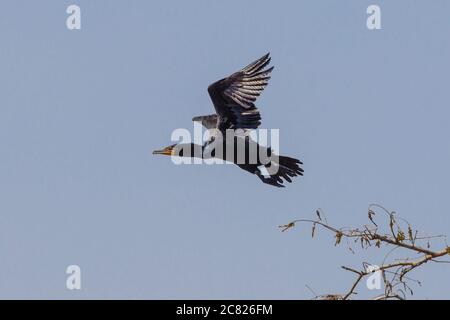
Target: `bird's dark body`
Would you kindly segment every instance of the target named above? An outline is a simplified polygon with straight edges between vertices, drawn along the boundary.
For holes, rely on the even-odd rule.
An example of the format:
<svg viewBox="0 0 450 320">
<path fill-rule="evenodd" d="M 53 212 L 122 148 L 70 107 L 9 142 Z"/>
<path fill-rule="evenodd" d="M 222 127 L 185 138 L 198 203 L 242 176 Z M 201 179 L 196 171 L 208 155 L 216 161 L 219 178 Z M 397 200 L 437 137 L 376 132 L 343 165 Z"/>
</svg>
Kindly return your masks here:
<svg viewBox="0 0 450 320">
<path fill-rule="evenodd" d="M 175 155 L 186 157 L 194 157 L 206 159 L 217 158 L 235 164 L 242 169 L 248 172 L 256 175 L 265 183 L 279 187 L 284 187 L 282 178 L 289 182 L 292 182 L 292 178 L 299 175 L 303 175 L 303 169 L 299 166 L 303 163 L 296 159 L 284 156 L 280 156 L 272 152 L 271 148 L 265 147 L 252 140 L 249 136 L 232 136 L 227 138 L 211 141 L 202 146 L 194 144 L 177 145 L 179 149 Z"/>
</svg>

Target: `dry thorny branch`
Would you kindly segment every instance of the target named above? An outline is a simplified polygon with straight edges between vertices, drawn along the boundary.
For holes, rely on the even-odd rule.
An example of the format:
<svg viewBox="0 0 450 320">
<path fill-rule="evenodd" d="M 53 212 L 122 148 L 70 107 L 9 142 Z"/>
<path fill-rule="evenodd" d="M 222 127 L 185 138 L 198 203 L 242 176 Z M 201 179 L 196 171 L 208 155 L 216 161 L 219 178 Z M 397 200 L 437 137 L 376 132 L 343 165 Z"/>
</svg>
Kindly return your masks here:
<svg viewBox="0 0 450 320">
<path fill-rule="evenodd" d="M 352 245 L 357 244 L 364 249 L 386 247 L 390 249 L 380 265 L 374 270 L 368 267 L 372 265 L 364 261 L 362 270 L 341 266 L 344 270 L 354 273 L 357 277 L 345 294 L 337 294 L 315 295 L 314 299 L 341 300 L 346 300 L 357 294 L 356 289 L 363 279 L 377 272 L 381 275 L 384 286 L 384 293 L 374 298 L 378 300 L 399 299 L 405 299 L 408 294 L 413 295 L 411 283 L 421 285 L 420 281 L 409 277 L 410 272 L 428 262 L 443 263 L 450 263 L 450 261 L 443 260 L 443 256 L 450 255 L 450 247 L 446 244 L 444 235 L 432 236 L 421 236 L 418 231 L 413 229 L 409 222 L 396 216 L 396 212 L 390 212 L 378 204 L 370 204 L 368 211 L 368 218 L 370 223 L 360 228 L 337 228 L 329 225 L 321 210 L 316 210 L 317 220 L 301 219 L 279 226 L 283 232 L 294 227 L 298 223 L 308 223 L 312 225 L 312 237 L 314 237 L 317 225 L 334 234 L 335 245 L 341 244 L 344 239 L 350 251 L 354 252 Z M 390 258 L 392 252 L 399 248 L 417 256 L 413 258 L 396 259 Z M 384 231 L 375 221 L 376 214 L 380 212 L 387 215 L 388 223 Z M 443 240 L 445 247 L 440 250 L 432 250 L 430 241 L 437 238 Z"/>
</svg>

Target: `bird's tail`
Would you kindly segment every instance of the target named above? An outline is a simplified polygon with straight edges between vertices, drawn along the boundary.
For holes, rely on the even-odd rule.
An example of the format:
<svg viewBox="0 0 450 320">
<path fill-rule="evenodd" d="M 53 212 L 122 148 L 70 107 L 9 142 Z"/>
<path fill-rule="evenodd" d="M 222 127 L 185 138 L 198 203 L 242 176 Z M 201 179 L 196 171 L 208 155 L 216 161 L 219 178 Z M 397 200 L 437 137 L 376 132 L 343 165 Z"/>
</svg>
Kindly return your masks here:
<svg viewBox="0 0 450 320">
<path fill-rule="evenodd" d="M 265 166 L 268 172 L 268 175 L 265 175 L 258 170 L 259 172 L 256 173 L 261 180 L 265 183 L 275 186 L 280 187 L 284 187 L 283 182 L 286 181 L 290 183 L 292 182 L 292 178 L 298 176 L 303 176 L 304 170 L 299 166 L 304 163 L 297 159 L 285 156 L 278 156 L 278 161 L 275 162 L 273 161 L 269 164 Z M 268 166 L 274 166 L 276 170 L 274 170 Z"/>
</svg>

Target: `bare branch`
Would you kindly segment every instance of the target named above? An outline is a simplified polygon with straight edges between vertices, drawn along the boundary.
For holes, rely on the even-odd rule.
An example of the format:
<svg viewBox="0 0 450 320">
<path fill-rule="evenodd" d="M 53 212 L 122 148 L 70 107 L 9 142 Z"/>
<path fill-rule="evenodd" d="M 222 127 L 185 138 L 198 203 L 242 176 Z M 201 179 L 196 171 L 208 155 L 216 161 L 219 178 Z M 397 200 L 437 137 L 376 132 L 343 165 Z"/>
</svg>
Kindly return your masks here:
<svg viewBox="0 0 450 320">
<path fill-rule="evenodd" d="M 309 219 L 298 219 L 284 225 L 279 226 L 283 232 L 293 228 L 299 223 L 307 223 L 312 224 L 312 238 L 315 234 L 316 225 L 334 233 L 336 247 L 341 243 L 342 239 L 346 239 L 350 251 L 355 252 L 351 247 L 351 243 L 359 243 L 364 250 L 370 247 L 381 248 L 382 244 L 390 248 L 381 265 L 375 270 L 370 270 L 367 263 L 363 263 L 363 269 L 359 270 L 345 266 L 341 268 L 357 275 L 346 294 L 335 294 L 315 295 L 314 299 L 339 300 L 346 300 L 357 294 L 356 290 L 362 279 L 375 272 L 381 272 L 385 286 L 383 295 L 373 298 L 377 300 L 388 300 L 392 299 L 401 300 L 405 299 L 408 294 L 413 294 L 409 281 L 420 285 L 420 282 L 406 276 L 417 268 L 429 262 L 440 263 L 450 263 L 450 261 L 440 260 L 445 256 L 450 255 L 450 248 L 446 243 L 444 248 L 436 251 L 431 249 L 430 241 L 434 239 L 445 239 L 445 236 L 420 236 L 417 230 L 413 231 L 411 224 L 405 219 L 397 218 L 394 211 L 390 212 L 385 208 L 377 204 L 370 204 L 368 211 L 368 218 L 371 225 L 365 225 L 359 228 L 335 227 L 329 224 L 320 209 L 316 211 L 317 220 Z M 397 259 L 387 262 L 392 253 L 398 249 L 402 249 L 419 254 L 419 257 L 411 258 Z M 375 221 L 378 209 L 388 217 L 387 225 L 388 233 L 381 233 L 379 225 Z"/>
</svg>

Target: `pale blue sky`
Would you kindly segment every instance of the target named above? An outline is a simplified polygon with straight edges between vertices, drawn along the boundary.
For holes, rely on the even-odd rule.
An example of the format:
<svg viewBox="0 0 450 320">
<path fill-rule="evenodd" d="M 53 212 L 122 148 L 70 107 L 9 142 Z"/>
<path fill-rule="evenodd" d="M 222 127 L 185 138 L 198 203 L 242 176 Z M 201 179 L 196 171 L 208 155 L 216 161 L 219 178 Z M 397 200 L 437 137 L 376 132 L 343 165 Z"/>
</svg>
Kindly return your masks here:
<svg viewBox="0 0 450 320">
<path fill-rule="evenodd" d="M 310 228 L 303 227 L 281 234 L 276 226 L 298 218 L 314 217 L 314 209 L 323 208 L 330 222 L 341 226 L 366 223 L 367 206 L 375 201 L 393 210 L 429 234 L 450 234 L 448 205 L 450 172 L 449 123 L 450 25 L 448 1 L 236 1 L 27 1 L 7 0 L 0 4 L 0 298 L 311 298 L 305 284 L 319 293 L 346 291 L 354 276 L 340 269 L 341 264 L 358 267 L 361 260 L 380 263 L 383 253 L 370 251 L 351 254 L 343 247 L 333 247 L 333 236 L 320 231 L 317 239 L 310 239 Z M 174 128 L 192 128 L 191 117 L 213 111 L 206 89 L 210 83 L 239 69 L 270 50 L 275 68 L 270 85 L 258 102 L 265 128 L 280 128 L 281 152 L 304 160 L 305 175 L 284 189 L 273 188 L 233 166 L 175 166 L 168 158 L 152 156 L 151 150 L 170 144 L 170 134 Z M 429 265 L 413 275 L 424 283 L 414 298 L 449 298 L 448 265 Z M 65 288 L 65 267 L 74 263 L 82 268 L 82 291 L 70 291 Z M 82 9 L 82 31 L 66 30 L 66 6 L 76 2 Z M 366 27 L 366 7 L 373 3 L 381 5 L 383 30 L 369 31 Z M 360 297 L 379 294 L 361 289 Z"/>
</svg>

